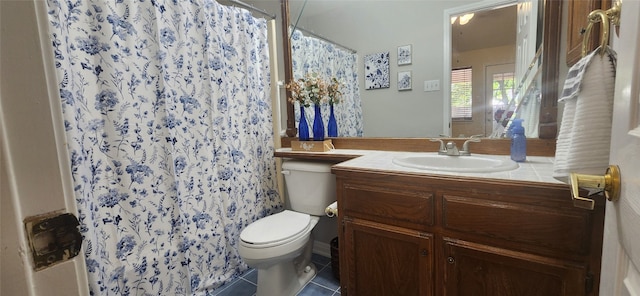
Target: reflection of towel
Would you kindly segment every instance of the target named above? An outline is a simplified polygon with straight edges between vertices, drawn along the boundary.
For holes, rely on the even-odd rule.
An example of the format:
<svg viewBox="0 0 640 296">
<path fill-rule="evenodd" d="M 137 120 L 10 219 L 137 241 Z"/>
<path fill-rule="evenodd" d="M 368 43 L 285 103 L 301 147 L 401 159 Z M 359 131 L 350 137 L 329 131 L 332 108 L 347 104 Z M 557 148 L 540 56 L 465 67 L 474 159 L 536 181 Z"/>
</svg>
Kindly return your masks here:
<svg viewBox="0 0 640 296">
<path fill-rule="evenodd" d="M 566 183 L 571 172 L 600 175 L 604 174 L 609 162 L 612 117 L 616 60 L 616 54 L 608 46 L 604 55 L 600 57 L 598 49 L 583 58 L 570 69 L 564 87 L 562 97 L 558 100 L 565 103 L 560 129 L 557 141 L 553 177 Z"/>
</svg>

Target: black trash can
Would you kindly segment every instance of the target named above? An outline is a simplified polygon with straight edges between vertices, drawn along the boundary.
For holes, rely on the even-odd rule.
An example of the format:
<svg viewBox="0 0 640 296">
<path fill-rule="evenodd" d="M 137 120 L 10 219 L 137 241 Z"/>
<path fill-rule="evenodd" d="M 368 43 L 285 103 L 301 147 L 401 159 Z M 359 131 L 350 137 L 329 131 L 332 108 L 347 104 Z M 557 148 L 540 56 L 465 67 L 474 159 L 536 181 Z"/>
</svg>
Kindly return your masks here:
<svg viewBox="0 0 640 296">
<path fill-rule="evenodd" d="M 334 278 L 339 281 L 340 280 L 339 267 L 339 248 L 338 237 L 336 237 L 330 241 L 331 261 L 331 267 Z"/>
</svg>

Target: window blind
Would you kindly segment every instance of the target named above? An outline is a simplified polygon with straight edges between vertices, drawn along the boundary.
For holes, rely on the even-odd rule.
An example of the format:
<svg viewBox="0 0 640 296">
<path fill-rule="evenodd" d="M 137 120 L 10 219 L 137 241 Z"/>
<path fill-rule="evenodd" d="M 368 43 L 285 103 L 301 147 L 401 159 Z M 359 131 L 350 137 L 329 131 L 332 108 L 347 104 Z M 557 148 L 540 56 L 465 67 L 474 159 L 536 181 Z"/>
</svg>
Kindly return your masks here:
<svg viewBox="0 0 640 296">
<path fill-rule="evenodd" d="M 469 68 L 453 69 L 451 73 L 451 117 L 455 120 L 468 120 L 472 119 L 472 67 L 467 67 Z"/>
</svg>

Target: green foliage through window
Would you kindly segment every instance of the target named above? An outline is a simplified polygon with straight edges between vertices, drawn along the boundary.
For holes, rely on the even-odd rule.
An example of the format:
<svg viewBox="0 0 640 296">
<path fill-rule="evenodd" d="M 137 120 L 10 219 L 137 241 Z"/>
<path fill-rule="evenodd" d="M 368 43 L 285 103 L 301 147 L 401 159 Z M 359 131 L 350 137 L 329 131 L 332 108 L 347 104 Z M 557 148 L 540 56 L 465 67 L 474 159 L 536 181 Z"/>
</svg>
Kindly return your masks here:
<svg viewBox="0 0 640 296">
<path fill-rule="evenodd" d="M 510 100 L 512 100 L 514 96 L 515 81 L 513 72 L 509 72 L 505 73 L 493 74 L 493 94 L 492 103 L 494 107 L 499 106 L 507 106 Z"/>
</svg>

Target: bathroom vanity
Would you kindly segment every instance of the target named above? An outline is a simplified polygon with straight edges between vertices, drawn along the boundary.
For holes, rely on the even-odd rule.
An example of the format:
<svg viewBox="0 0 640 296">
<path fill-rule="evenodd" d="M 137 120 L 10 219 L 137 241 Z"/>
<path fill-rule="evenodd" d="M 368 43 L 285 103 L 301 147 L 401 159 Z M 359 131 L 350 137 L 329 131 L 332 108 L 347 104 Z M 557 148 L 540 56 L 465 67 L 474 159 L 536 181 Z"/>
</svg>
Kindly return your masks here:
<svg viewBox="0 0 640 296">
<path fill-rule="evenodd" d="M 532 156 L 516 170 L 503 172 L 475 173 L 438 172 L 398 166 L 393 163 L 394 158 L 410 156 L 421 152 L 376 151 L 341 149 L 325 153 L 292 153 L 287 147 L 276 152 L 276 156 L 336 162 L 331 171 L 336 175 L 341 295 L 403 295 L 449 295 L 464 296 L 475 295 L 498 296 L 598 295 L 601 259 L 605 201 L 603 196 L 595 196 L 595 209 L 591 211 L 573 207 L 569 186 L 552 178 L 553 158 L 548 156 Z"/>
<path fill-rule="evenodd" d="M 604 216 L 604 200 L 598 197 L 594 211 L 580 209 L 573 206 L 568 185 L 557 182 L 534 182 L 502 177 L 498 174 L 443 174 L 412 170 L 405 171 L 388 164 L 388 154 L 382 153 L 364 159 L 356 159 L 333 166 L 332 172 L 336 175 L 339 225 L 341 295 L 458 295 L 462 296 L 477 295 L 497 296 L 504 295 L 571 295 L 597 295 Z"/>
</svg>

